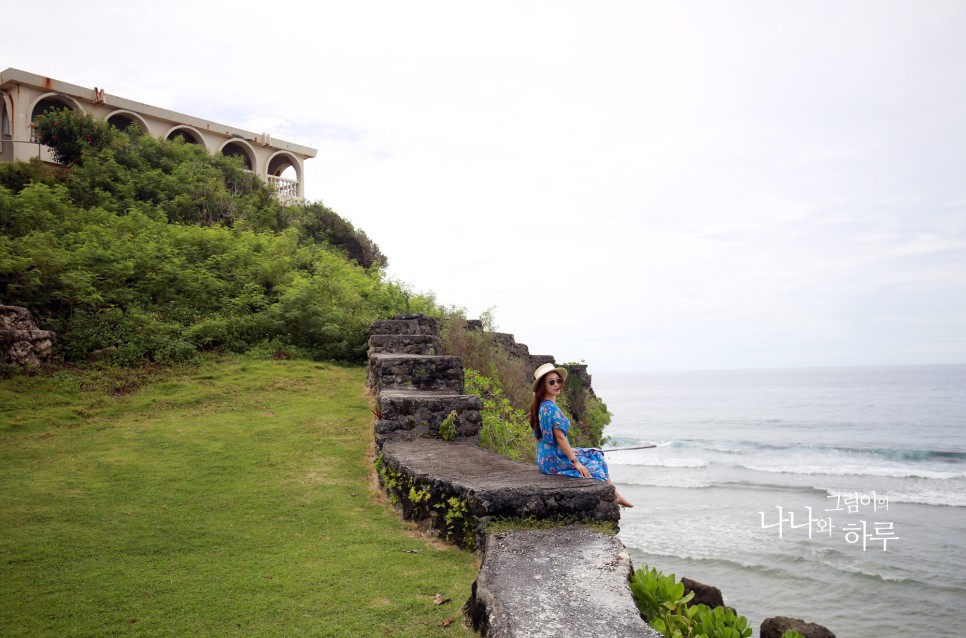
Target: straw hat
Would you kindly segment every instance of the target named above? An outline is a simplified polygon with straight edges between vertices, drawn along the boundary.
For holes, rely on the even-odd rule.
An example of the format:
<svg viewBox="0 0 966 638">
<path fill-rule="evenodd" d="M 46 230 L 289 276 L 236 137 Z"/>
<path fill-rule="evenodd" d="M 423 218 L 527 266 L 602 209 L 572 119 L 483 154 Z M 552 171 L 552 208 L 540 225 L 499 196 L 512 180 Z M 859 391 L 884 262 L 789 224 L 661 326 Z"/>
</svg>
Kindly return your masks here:
<svg viewBox="0 0 966 638">
<path fill-rule="evenodd" d="M 556 372 L 560 375 L 562 380 L 566 381 L 568 374 L 567 368 L 557 367 L 552 363 L 545 363 L 538 367 L 534 373 L 534 381 L 532 385 L 532 389 L 534 393 L 537 392 L 537 389 L 543 376 L 551 372 Z"/>
</svg>

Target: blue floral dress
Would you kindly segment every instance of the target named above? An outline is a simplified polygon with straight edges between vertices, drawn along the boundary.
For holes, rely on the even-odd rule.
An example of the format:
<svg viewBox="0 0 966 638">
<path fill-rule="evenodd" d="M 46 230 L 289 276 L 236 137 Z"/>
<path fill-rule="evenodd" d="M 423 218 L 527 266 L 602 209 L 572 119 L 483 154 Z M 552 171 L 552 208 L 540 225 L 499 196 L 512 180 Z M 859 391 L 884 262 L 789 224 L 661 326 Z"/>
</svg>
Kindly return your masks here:
<svg viewBox="0 0 966 638">
<path fill-rule="evenodd" d="M 538 415 L 542 438 L 537 442 L 536 455 L 538 468 L 544 473 L 552 475 L 561 475 L 573 477 L 580 477 L 579 473 L 572 462 L 566 456 L 556 441 L 553 432 L 554 428 L 561 429 L 566 436 L 570 427 L 570 421 L 562 412 L 554 401 L 546 400 L 540 404 Z M 600 480 L 608 480 L 609 476 L 608 469 L 601 449 L 572 447 L 578 461 L 586 467 L 593 478 Z"/>
</svg>

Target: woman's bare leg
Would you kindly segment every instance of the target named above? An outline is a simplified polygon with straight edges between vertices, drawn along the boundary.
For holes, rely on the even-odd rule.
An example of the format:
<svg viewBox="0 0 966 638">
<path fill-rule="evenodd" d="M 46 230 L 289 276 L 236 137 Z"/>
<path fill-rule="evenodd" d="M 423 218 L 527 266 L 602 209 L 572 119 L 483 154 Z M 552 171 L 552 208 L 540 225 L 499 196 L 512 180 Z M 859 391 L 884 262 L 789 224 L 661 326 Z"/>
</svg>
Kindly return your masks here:
<svg viewBox="0 0 966 638">
<path fill-rule="evenodd" d="M 617 503 L 619 505 L 630 508 L 634 507 L 634 505 L 622 496 L 615 488 L 615 500 Z M 613 485 L 612 481 L 608 478 L 607 482 L 609 485 Z"/>
</svg>

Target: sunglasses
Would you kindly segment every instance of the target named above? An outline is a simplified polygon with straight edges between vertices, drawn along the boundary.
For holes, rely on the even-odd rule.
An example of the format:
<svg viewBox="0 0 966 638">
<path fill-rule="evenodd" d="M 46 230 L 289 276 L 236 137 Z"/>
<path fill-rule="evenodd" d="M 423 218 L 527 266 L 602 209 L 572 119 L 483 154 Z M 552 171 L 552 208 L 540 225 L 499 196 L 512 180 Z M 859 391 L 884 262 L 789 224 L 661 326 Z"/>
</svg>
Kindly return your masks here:
<svg viewBox="0 0 966 638">
<path fill-rule="evenodd" d="M 551 386 L 558 385 L 556 384 L 563 385 L 563 380 L 561 379 L 548 379 L 547 384 Z"/>
</svg>

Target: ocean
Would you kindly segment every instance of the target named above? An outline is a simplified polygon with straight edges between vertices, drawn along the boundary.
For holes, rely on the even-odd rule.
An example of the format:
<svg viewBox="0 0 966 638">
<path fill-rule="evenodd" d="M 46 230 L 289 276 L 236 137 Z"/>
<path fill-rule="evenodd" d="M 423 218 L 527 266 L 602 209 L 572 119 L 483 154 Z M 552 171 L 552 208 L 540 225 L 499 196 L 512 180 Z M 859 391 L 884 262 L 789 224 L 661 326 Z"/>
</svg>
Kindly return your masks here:
<svg viewBox="0 0 966 638">
<path fill-rule="evenodd" d="M 606 453 L 613 481 L 635 507 L 622 512 L 620 536 L 637 568 L 646 565 L 721 588 L 726 603 L 748 618 L 757 636 L 761 621 L 770 616 L 791 616 L 827 626 L 840 638 L 877 638 L 901 631 L 930 637 L 963 636 L 961 623 L 966 615 L 966 365 L 946 365 L 593 374 L 594 387 L 614 416 L 606 431 L 614 448 L 653 444 L 656 448 Z"/>
</svg>

